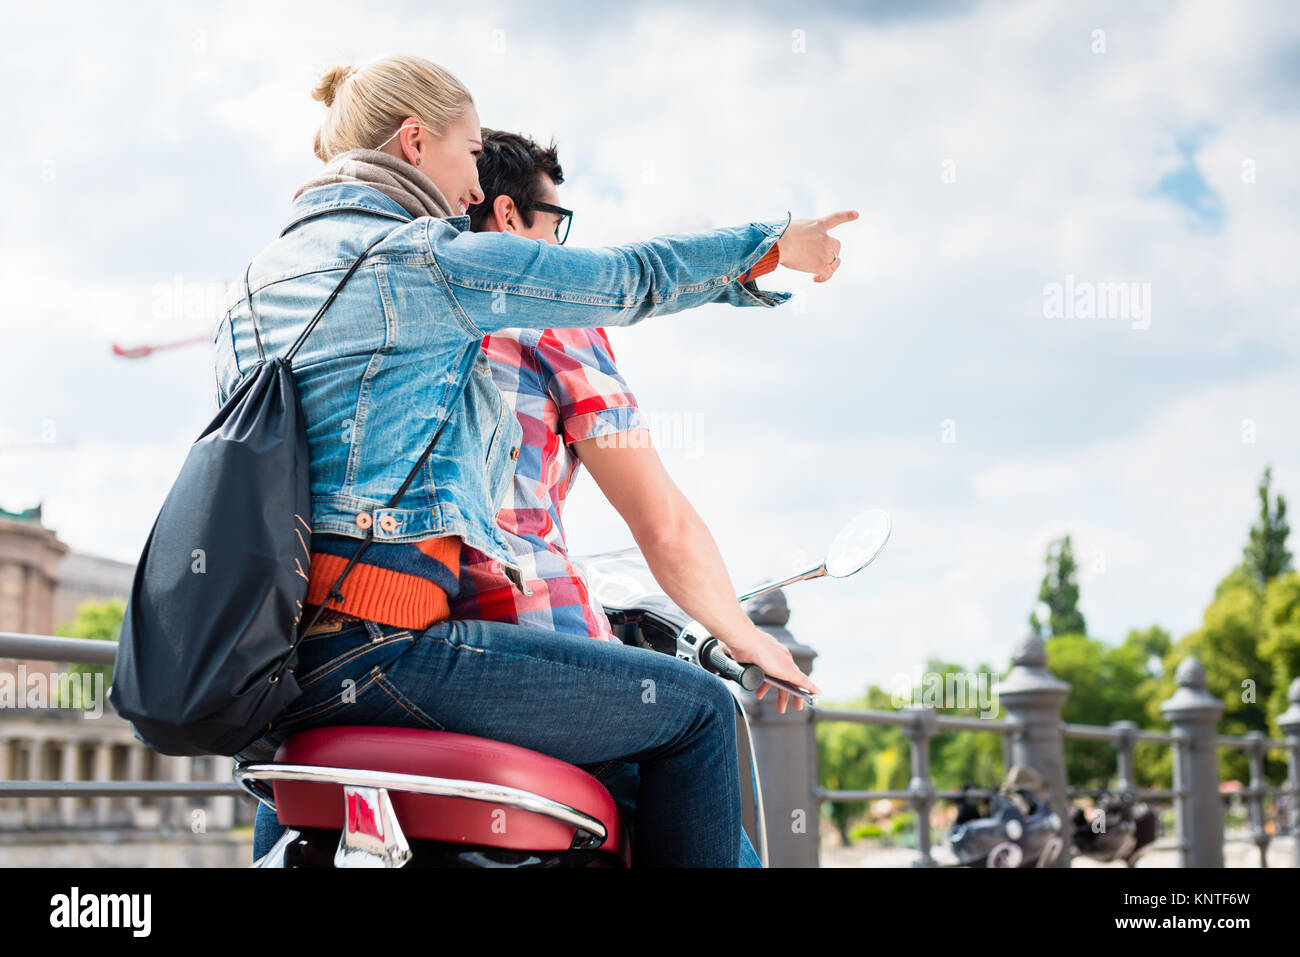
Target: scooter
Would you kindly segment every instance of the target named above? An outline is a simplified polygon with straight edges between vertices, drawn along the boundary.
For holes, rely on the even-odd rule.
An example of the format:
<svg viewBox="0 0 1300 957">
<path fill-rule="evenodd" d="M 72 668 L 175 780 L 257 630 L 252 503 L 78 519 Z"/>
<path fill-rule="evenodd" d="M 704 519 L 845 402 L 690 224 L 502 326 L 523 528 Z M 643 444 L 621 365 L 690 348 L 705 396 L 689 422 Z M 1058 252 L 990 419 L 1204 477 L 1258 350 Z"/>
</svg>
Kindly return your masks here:
<svg viewBox="0 0 1300 957">
<path fill-rule="evenodd" d="M 306 729 L 284 740 L 271 762 L 237 762 L 233 779 L 254 797 L 274 810 L 286 833 L 253 867 L 631 867 L 629 823 L 604 785 L 590 772 L 548 755 L 492 739 L 422 728 L 340 725 Z M 744 826 L 765 867 L 768 859 L 758 768 L 741 693 L 756 691 L 768 678 L 758 666 L 736 662 L 718 641 L 662 594 L 637 548 L 574 559 L 621 642 L 675 656 L 725 679 L 736 697 L 739 774 L 753 778 L 753 794 L 744 793 Z M 876 558 L 888 540 L 892 523 L 885 512 L 874 508 L 858 515 L 838 533 L 824 560 L 787 578 L 765 584 L 737 596 L 745 602 L 799 581 L 854 575 Z M 781 683 L 782 687 L 815 702 L 806 692 Z"/>
<path fill-rule="evenodd" d="M 1123 860 L 1128 867 L 1134 867 L 1139 859 L 1154 845 L 1159 833 L 1157 813 L 1146 803 L 1136 800 L 1132 794 L 1126 793 L 1116 795 L 1107 793 L 1101 798 L 1093 815 L 1089 816 L 1082 807 L 1075 806 L 1072 813 L 1073 839 L 1082 854 L 1103 863 Z"/>
<path fill-rule="evenodd" d="M 972 785 L 969 781 L 962 789 L 957 818 L 948 834 L 949 844 L 960 865 L 975 868 L 1029 868 L 1050 866 L 1063 850 L 1063 825 L 1060 817 L 1052 808 L 1043 789 L 1038 787 L 1004 785 L 1002 791 L 984 799 L 966 794 Z M 1013 768 L 1007 775 L 1014 785 L 1013 777 L 1019 769 Z"/>
</svg>

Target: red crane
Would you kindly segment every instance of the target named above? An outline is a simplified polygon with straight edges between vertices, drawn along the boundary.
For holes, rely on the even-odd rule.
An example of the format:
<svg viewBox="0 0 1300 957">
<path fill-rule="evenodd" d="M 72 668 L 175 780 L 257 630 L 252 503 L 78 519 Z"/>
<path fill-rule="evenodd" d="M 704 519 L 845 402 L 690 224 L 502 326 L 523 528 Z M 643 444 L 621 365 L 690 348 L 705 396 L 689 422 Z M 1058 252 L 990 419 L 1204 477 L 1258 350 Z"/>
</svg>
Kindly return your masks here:
<svg viewBox="0 0 1300 957">
<path fill-rule="evenodd" d="M 113 353 L 119 357 L 128 358 L 139 358 L 147 356 L 156 351 L 196 344 L 207 340 L 207 336 L 197 336 L 185 339 L 169 342 L 137 346 L 124 348 L 116 343 L 112 344 Z"/>
</svg>

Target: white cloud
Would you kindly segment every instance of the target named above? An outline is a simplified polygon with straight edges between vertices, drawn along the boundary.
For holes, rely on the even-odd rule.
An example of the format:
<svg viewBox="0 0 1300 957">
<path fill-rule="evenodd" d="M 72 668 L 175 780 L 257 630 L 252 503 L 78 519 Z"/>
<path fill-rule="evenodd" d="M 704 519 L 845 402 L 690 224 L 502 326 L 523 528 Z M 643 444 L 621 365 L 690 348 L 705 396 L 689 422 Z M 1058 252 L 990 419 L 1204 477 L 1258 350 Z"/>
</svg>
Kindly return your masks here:
<svg viewBox="0 0 1300 957">
<path fill-rule="evenodd" d="M 974 478 L 974 491 L 981 497 L 1000 498 L 1049 495 L 1055 497 L 1077 485 L 1080 479 L 1079 473 L 1073 467 L 1057 464 L 1030 465 L 1026 464 L 1002 464 L 981 473 Z"/>
<path fill-rule="evenodd" d="M 0 278 L 8 294 L 3 327 L 13 346 L 0 359 L 0 442 L 28 441 L 49 418 L 86 453 L 25 453 L 0 459 L 0 486 L 8 508 L 42 497 L 64 538 L 121 558 L 137 551 L 189 443 L 212 412 L 211 371 L 203 348 L 132 364 L 111 358 L 107 346 L 211 332 L 207 319 L 162 320 L 151 307 L 158 282 L 222 283 L 272 235 L 295 184 L 318 166 L 309 149 L 321 108 L 308 94 L 324 67 L 391 50 L 417 50 L 450 68 L 473 90 L 484 124 L 557 138 L 568 177 L 560 195 L 578 211 L 571 243 L 621 242 L 657 233 L 856 206 L 863 218 L 841 229 L 844 268 L 824 287 L 780 271 L 762 285 L 802 292 L 804 311 L 712 308 L 611 333 L 631 388 L 648 409 L 703 416 L 704 454 L 664 453 L 674 475 L 713 527 L 739 585 L 785 569 L 797 549 L 813 555 L 856 508 L 879 504 L 895 516 L 895 536 L 877 564 L 849 582 L 815 582 L 790 592 L 795 633 L 822 651 L 818 674 L 836 695 L 849 696 L 930 654 L 1002 665 L 1032 606 L 1048 540 L 1069 531 L 1080 556 L 1104 555 L 1104 571 L 1083 572 L 1090 626 L 1108 638 L 1156 620 L 1177 631 L 1194 624 L 1216 578 L 1235 560 L 1254 512 L 1254 480 L 1268 461 L 1283 492 L 1300 482 L 1294 419 L 1300 300 L 1299 183 L 1292 173 L 1300 132 L 1277 62 L 1299 29 L 1285 5 L 1070 6 L 987 2 L 959 15 L 880 22 L 806 9 L 807 53 L 792 53 L 788 16 L 738 18 L 720 7 L 642 5 L 611 17 L 551 17 L 524 4 L 448 12 L 335 4 L 221 4 L 198 11 L 142 5 L 59 24 L 56 14 L 29 7 L 13 15 L 29 41 L 0 53 L 7 88 L 40 91 L 15 99 L 0 221 Z M 1152 325 L 1043 319 L 1042 286 L 1066 277 L 1151 283 Z M 1197 230 L 1192 214 L 1155 188 L 1184 163 L 1176 142 L 1198 135 L 1197 169 L 1224 204 L 1220 231 Z M 581 552 L 626 543 L 627 535 L 586 478 L 571 503 L 570 542 Z M 940 422 L 955 419 L 958 443 L 941 443 Z M 1106 30 L 1106 53 L 1091 53 L 1093 30 Z M 1256 443 L 1241 442 L 1244 419 L 1255 421 Z"/>
</svg>

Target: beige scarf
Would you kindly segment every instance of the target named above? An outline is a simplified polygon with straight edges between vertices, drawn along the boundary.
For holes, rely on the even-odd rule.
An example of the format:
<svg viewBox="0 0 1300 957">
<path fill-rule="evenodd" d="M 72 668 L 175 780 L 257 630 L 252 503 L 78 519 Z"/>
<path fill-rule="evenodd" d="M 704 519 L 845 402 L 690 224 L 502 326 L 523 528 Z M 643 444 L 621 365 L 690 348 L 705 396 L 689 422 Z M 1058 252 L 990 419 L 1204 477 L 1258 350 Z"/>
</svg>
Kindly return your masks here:
<svg viewBox="0 0 1300 957">
<path fill-rule="evenodd" d="M 441 218 L 453 215 L 448 203 L 431 179 L 411 164 L 379 150 L 355 149 L 338 154 L 324 168 L 321 173 L 300 186 L 293 198 L 312 188 L 339 183 L 360 183 L 375 188 L 397 202 L 415 218 L 426 216 Z"/>
</svg>

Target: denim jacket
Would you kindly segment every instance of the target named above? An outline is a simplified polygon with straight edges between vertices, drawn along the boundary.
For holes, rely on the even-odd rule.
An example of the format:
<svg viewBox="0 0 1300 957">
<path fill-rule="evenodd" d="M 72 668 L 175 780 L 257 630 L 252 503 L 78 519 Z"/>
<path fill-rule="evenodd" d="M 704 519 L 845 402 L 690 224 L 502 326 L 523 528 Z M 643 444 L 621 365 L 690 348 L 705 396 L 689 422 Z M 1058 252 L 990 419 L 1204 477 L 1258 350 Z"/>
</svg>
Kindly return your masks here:
<svg viewBox="0 0 1300 957">
<path fill-rule="evenodd" d="M 496 521 L 520 447 L 522 427 L 499 393 L 480 347 L 483 336 L 508 327 L 552 328 L 622 325 L 708 303 L 771 307 L 789 299 L 790 293 L 765 292 L 736 280 L 781 237 L 790 220 L 745 225 L 612 247 L 581 249 L 500 233 L 471 233 L 467 216 L 415 218 L 385 194 L 360 183 L 319 186 L 298 195 L 282 233 L 252 260 L 248 282 L 265 356 L 284 354 L 357 256 L 375 239 L 385 236 L 356 271 L 296 355 L 293 365 L 309 444 L 313 531 L 363 538 L 372 527 L 375 542 L 409 542 L 451 534 L 502 563 L 504 573 L 527 595 L 521 569 Z M 242 281 L 214 333 L 217 402 L 221 406 L 259 359 Z M 443 421 L 447 424 L 421 470 L 395 507 L 386 507 Z"/>
</svg>

